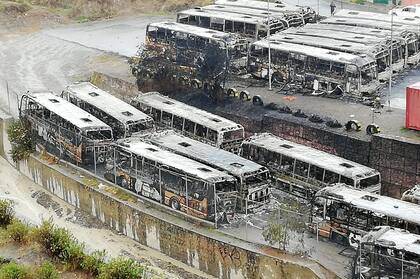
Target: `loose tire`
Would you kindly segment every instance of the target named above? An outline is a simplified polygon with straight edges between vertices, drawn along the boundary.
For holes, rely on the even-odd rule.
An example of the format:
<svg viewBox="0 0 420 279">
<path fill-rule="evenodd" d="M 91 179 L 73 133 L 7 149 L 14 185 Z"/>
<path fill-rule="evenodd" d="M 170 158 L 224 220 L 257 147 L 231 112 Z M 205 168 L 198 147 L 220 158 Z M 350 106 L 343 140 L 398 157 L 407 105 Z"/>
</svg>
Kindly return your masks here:
<svg viewBox="0 0 420 279">
<path fill-rule="evenodd" d="M 171 198 L 170 203 L 171 208 L 175 209 L 176 210 L 180 210 L 180 205 L 179 201 L 175 198 L 173 198 L 175 197 Z"/>
</svg>

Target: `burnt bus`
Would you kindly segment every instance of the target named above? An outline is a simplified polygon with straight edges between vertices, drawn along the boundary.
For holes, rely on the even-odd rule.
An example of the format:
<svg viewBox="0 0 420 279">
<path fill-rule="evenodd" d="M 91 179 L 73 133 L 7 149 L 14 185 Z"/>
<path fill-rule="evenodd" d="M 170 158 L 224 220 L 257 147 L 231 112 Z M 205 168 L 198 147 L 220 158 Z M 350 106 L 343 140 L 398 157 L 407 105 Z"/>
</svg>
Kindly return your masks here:
<svg viewBox="0 0 420 279">
<path fill-rule="evenodd" d="M 381 187 L 381 177 L 379 172 L 371 168 L 310 147 L 288 141 L 268 133 L 252 136 L 245 141 L 242 147 L 242 155 L 246 158 L 257 162 L 265 166 L 270 169 L 275 184 L 273 186 L 277 186 L 282 190 L 310 200 L 316 192 L 325 187 L 340 183 L 374 193 L 380 193 Z"/>
<path fill-rule="evenodd" d="M 71 103 L 76 105 L 86 111 L 99 118 L 110 126 L 113 130 L 114 139 L 122 139 L 144 133 L 150 132 L 154 127 L 154 122 L 152 118 L 144 113 L 138 110 L 129 104 L 105 91 L 100 89 L 89 82 L 81 82 L 70 85 L 62 92 L 62 96 Z"/>
<path fill-rule="evenodd" d="M 235 177 L 237 181 L 238 191 L 239 195 L 238 200 L 238 208 L 243 212 L 257 208 L 267 204 L 270 200 L 270 179 L 269 170 L 263 166 L 232 153 L 178 134 L 173 131 L 166 131 L 146 136 L 147 140 L 160 147 L 202 163 L 211 167 L 227 173 Z"/>
<path fill-rule="evenodd" d="M 105 158 L 106 153 L 113 139 L 112 128 L 92 115 L 67 101 L 51 93 L 36 93 L 31 95 L 23 95 L 21 99 L 19 108 L 20 118 L 30 124 L 32 134 L 35 142 L 48 152 L 76 163 L 81 164 L 99 163 L 103 163 Z"/>
<path fill-rule="evenodd" d="M 194 217 L 214 222 L 224 220 L 235 213 L 236 197 L 236 181 L 234 177 L 203 164 L 177 154 L 162 149 L 154 145 L 135 139 L 129 139 L 114 145 L 112 150 L 108 153 L 104 177 L 108 180 L 120 186 L 137 194 L 167 206 L 176 211 L 180 211 Z"/>
</svg>

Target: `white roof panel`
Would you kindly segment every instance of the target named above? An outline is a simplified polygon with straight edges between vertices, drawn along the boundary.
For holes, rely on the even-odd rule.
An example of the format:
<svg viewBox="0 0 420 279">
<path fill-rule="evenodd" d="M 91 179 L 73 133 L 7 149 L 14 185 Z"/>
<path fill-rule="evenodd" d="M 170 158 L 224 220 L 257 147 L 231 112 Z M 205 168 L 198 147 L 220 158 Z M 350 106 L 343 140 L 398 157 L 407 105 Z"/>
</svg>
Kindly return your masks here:
<svg viewBox="0 0 420 279">
<path fill-rule="evenodd" d="M 124 149 L 142 157 L 149 159 L 168 166 L 204 180 L 216 182 L 223 180 L 227 180 L 231 181 L 236 179 L 235 178 L 225 173 L 188 158 L 163 149 L 155 145 L 149 144 L 137 139 L 130 139 L 119 145 Z"/>
<path fill-rule="evenodd" d="M 32 99 L 37 103 L 69 122 L 80 129 L 84 130 L 99 129 L 111 130 L 110 126 L 109 126 L 94 116 L 60 97 L 48 92 L 49 93 L 35 93 L 28 96 Z"/>
<path fill-rule="evenodd" d="M 196 36 L 199 37 L 210 39 L 219 40 L 226 40 L 226 41 L 233 38 L 233 35 L 223 32 L 215 30 L 185 24 L 174 22 L 161 22 L 157 23 L 152 23 L 148 26 L 166 29 L 178 32 L 191 34 Z"/>
<path fill-rule="evenodd" d="M 235 13 L 224 12 L 204 10 L 200 9 L 188 9 L 190 10 L 186 10 L 179 12 L 178 11 L 178 15 L 185 15 L 194 16 L 209 17 L 213 18 L 229 20 L 246 23 L 255 24 L 267 25 L 267 20 L 266 18 L 262 18 L 257 16 L 243 15 Z M 275 19 L 271 18 L 271 21 L 275 21 Z"/>
<path fill-rule="evenodd" d="M 242 126 L 232 121 L 227 119 L 197 108 L 175 100 L 166 96 L 162 95 L 157 92 L 151 92 L 147 93 L 139 94 L 133 101 L 155 108 L 159 110 L 168 112 L 172 114 L 189 120 L 196 123 L 200 124 L 213 130 L 221 132 L 224 131 L 238 130 L 242 130 L 244 128 Z"/>
<path fill-rule="evenodd" d="M 210 5 L 202 7 L 203 10 L 209 11 L 226 12 L 245 15 L 249 15 L 257 17 L 267 18 L 268 14 L 267 10 L 263 10 L 255 9 L 252 7 L 239 7 L 224 5 L 217 4 L 215 5 Z M 270 11 L 270 17 L 279 18 L 284 18 L 285 12 Z M 293 11 L 289 11 L 290 14 L 297 14 L 299 13 Z"/>
<path fill-rule="evenodd" d="M 151 135 L 151 142 L 161 147 L 171 150 L 171 151 L 212 166 L 218 169 L 226 171 L 236 176 L 242 177 L 248 174 L 261 171 L 261 172 L 268 171 L 266 168 L 254 162 L 232 153 L 221 149 L 189 138 L 171 131 L 169 132 L 164 132 Z"/>
<path fill-rule="evenodd" d="M 89 82 L 79 82 L 81 83 L 76 83 L 67 87 L 66 91 L 83 101 L 90 104 L 114 118 L 121 122 L 125 124 L 153 122 L 153 120 L 151 117 L 135 108 L 129 104 L 116 97 L 109 93 L 95 86 Z"/>
<path fill-rule="evenodd" d="M 371 211 L 386 216 L 404 220 L 414 224 L 420 225 L 420 205 L 399 200 L 391 197 L 383 196 L 349 187 L 339 184 L 338 185 L 323 188 L 316 193 L 316 197 L 327 197 L 339 200 L 343 202 L 354 206 L 358 208 Z"/>
<path fill-rule="evenodd" d="M 404 251 L 420 255 L 420 235 L 410 233 L 406 230 L 392 227 L 388 226 L 380 226 L 375 228 L 363 237 L 361 241 L 364 243 L 371 243 L 378 246 L 383 247 L 395 249 L 400 251 Z"/>
<path fill-rule="evenodd" d="M 277 50 L 289 53 L 294 53 L 306 55 L 330 61 L 346 64 L 353 64 L 361 67 L 371 63 L 375 63 L 375 60 L 369 56 L 365 55 L 357 55 L 333 50 L 329 50 L 324 48 L 284 42 L 275 41 L 271 41 L 270 45 L 271 49 Z M 268 48 L 268 40 L 264 39 L 253 43 L 253 45 Z"/>
<path fill-rule="evenodd" d="M 316 149 L 303 145 L 294 143 L 268 133 L 252 136 L 244 141 L 244 145 L 250 145 L 260 147 L 298 160 L 304 162 L 329 170 L 346 177 L 352 178 L 357 176 L 361 178 L 378 174 L 377 171 L 368 167 Z"/>
<path fill-rule="evenodd" d="M 414 17 L 410 17 L 394 16 L 392 19 L 392 16 L 387 14 L 379 13 L 367 12 L 351 10 L 344 9 L 337 11 L 334 15 L 334 17 L 361 19 L 380 22 L 381 24 L 388 23 L 391 25 L 391 19 L 393 20 L 393 24 L 399 25 L 415 26 L 417 29 L 420 24 L 420 19 Z"/>
<path fill-rule="evenodd" d="M 265 1 L 247 0 L 215 0 L 215 4 L 219 5 L 223 5 L 235 7 L 245 7 L 254 9 L 258 10 L 262 10 L 266 11 L 268 7 L 267 8 L 267 2 Z M 303 8 L 302 6 L 295 5 L 291 5 L 284 3 L 277 3 L 271 2 L 268 4 L 269 6 L 271 11 L 276 12 L 285 12 L 287 11 L 300 12 L 304 9 Z"/>
</svg>

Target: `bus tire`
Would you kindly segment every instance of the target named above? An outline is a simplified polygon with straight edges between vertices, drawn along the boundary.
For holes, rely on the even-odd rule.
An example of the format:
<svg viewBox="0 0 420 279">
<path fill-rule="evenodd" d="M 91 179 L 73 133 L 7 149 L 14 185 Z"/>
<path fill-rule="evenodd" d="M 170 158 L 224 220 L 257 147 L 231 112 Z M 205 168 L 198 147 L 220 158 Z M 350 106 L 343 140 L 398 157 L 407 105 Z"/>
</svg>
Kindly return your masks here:
<svg viewBox="0 0 420 279">
<path fill-rule="evenodd" d="M 238 92 L 236 88 L 229 88 L 227 91 L 227 95 L 232 97 L 236 97 L 237 96 L 237 92 Z"/>
<path fill-rule="evenodd" d="M 239 95 L 239 99 L 243 101 L 249 101 L 251 99 L 250 96 L 249 92 L 245 90 L 241 91 Z"/>
<path fill-rule="evenodd" d="M 366 129 L 366 133 L 369 135 L 380 133 L 380 129 L 378 125 L 373 123 L 374 124 L 369 124 Z"/>
<path fill-rule="evenodd" d="M 132 68 L 132 70 L 131 71 L 133 76 L 137 77 L 138 72 L 137 68 Z"/>
<path fill-rule="evenodd" d="M 97 164 L 103 164 L 105 161 L 105 156 L 103 154 L 99 154 L 101 155 L 97 156 L 96 161 Z"/>
<path fill-rule="evenodd" d="M 194 80 L 191 80 L 191 87 L 195 89 L 199 89 L 201 88 L 201 84 L 200 80 L 196 79 L 192 79 Z"/>
<path fill-rule="evenodd" d="M 255 95 L 252 99 L 253 106 L 254 105 L 263 106 L 264 104 L 262 99 L 258 94 L 256 97 Z"/>
<path fill-rule="evenodd" d="M 280 83 L 284 82 L 284 79 L 282 74 L 280 73 L 282 72 L 274 72 L 272 75 L 272 81 L 275 83 Z"/>
<path fill-rule="evenodd" d="M 189 79 L 187 77 L 183 76 L 181 76 L 178 81 L 180 82 L 178 83 L 184 86 L 188 85 L 189 83 Z"/>
<path fill-rule="evenodd" d="M 115 178 L 114 174 L 106 172 L 104 175 L 104 178 L 108 181 L 113 182 L 111 183 L 115 183 Z"/>
<path fill-rule="evenodd" d="M 345 129 L 348 131 L 354 130 L 355 131 L 360 131 L 362 126 L 361 125 L 359 121 L 355 120 L 352 120 L 348 121 L 345 125 Z"/>
<path fill-rule="evenodd" d="M 180 204 L 178 200 L 174 197 L 173 196 L 170 200 L 170 204 L 171 208 L 175 209 L 176 210 L 180 210 Z"/>
<path fill-rule="evenodd" d="M 121 175 L 119 181 L 120 181 L 119 185 L 124 188 L 127 188 L 128 186 L 128 181 L 122 176 Z"/>
</svg>

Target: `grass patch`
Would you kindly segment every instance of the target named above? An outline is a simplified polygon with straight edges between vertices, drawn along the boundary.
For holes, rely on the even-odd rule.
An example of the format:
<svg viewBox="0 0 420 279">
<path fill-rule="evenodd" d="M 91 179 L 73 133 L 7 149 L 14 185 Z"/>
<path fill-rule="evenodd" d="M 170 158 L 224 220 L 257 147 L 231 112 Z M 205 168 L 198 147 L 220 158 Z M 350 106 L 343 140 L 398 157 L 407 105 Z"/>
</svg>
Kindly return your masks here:
<svg viewBox="0 0 420 279">
<path fill-rule="evenodd" d="M 7 226 L 7 230 L 8 236 L 16 242 L 21 243 L 25 242 L 28 240 L 30 229 L 28 225 L 19 220 L 15 219 L 11 222 L 11 224 Z"/>
<path fill-rule="evenodd" d="M 101 279 L 136 279 L 141 278 L 143 271 L 143 267 L 138 264 L 132 259 L 117 258 L 112 260 L 107 264 L 100 268 L 100 272 L 98 278 Z"/>
<path fill-rule="evenodd" d="M 98 188 L 99 184 L 100 184 L 98 180 L 94 178 L 88 178 L 84 177 L 82 180 L 82 183 L 87 186 L 90 187 L 94 188 Z"/>
<path fill-rule="evenodd" d="M 13 160 L 15 162 L 28 158 L 33 151 L 34 153 L 34 146 L 31 137 L 29 124 L 22 121 L 17 120 L 12 122 L 7 129 L 8 136 L 10 143 L 11 141 L 12 148 L 10 152 Z"/>
<path fill-rule="evenodd" d="M 2 265 L 0 268 L 0 279 L 24 279 L 31 278 L 30 273 L 28 268 L 22 265 L 17 264 L 17 263 L 12 262 Z"/>
<path fill-rule="evenodd" d="M 121 200 L 130 202 L 135 203 L 136 201 L 136 200 L 132 195 L 121 189 L 117 188 L 118 187 L 107 186 L 106 188 L 105 186 L 105 191 L 113 195 L 119 199 Z"/>
<path fill-rule="evenodd" d="M 36 278 L 43 279 L 59 279 L 60 277 L 58 272 L 56 268 L 51 262 L 47 261 L 46 260 L 36 271 Z"/>
<path fill-rule="evenodd" d="M 0 226 L 2 227 L 6 227 L 11 224 L 12 221 L 14 217 L 15 212 L 14 214 L 13 204 L 11 201 L 7 200 L 0 200 Z"/>
</svg>

